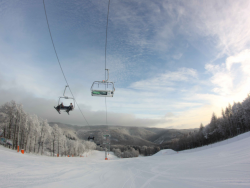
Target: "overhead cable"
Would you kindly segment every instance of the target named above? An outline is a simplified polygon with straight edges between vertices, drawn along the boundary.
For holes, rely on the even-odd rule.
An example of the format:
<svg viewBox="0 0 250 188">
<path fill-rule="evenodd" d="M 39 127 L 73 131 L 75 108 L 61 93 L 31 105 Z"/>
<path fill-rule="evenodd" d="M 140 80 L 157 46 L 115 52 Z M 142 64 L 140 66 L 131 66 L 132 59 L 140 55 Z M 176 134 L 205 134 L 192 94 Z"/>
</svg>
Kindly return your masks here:
<svg viewBox="0 0 250 188">
<path fill-rule="evenodd" d="M 47 14 L 44 0 L 43 1 L 44 9 L 47 23 L 50 35 L 51 41 L 53 45 L 54 51 L 56 55 L 61 71 L 67 84 L 71 94 L 75 100 L 78 107 L 83 117 L 88 125 L 89 125 L 88 121 L 87 120 L 83 114 L 80 107 L 79 106 L 73 94 L 73 92 L 72 92 L 67 80 L 66 76 L 65 75 L 59 59 L 55 46 L 53 40 L 49 24 Z"/>
<path fill-rule="evenodd" d="M 107 40 L 108 34 L 107 36 L 108 30 L 108 20 L 109 14 L 110 0 L 109 0 L 108 7 L 107 20 L 106 29 L 106 33 L 105 48 L 105 81 L 106 79 L 106 58 L 107 44 Z M 106 114 L 106 126 L 107 124 L 107 105 L 106 98 L 105 96 L 105 100 Z M 106 86 L 105 84 L 105 88 L 106 90 Z"/>
</svg>

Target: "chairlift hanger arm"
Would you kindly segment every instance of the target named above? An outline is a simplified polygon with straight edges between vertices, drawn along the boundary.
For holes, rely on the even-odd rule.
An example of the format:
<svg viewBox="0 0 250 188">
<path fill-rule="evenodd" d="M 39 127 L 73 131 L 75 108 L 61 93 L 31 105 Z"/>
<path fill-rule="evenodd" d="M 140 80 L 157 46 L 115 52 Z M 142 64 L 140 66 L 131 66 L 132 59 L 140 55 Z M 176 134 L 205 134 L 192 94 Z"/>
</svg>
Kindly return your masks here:
<svg viewBox="0 0 250 188">
<path fill-rule="evenodd" d="M 64 97 L 65 95 L 66 90 L 68 86 L 69 85 L 66 85 L 65 88 L 63 95 Z"/>
<path fill-rule="evenodd" d="M 104 69 L 107 70 L 107 80 L 104 81 L 107 82 L 108 82 L 109 78 L 109 69 Z"/>
<path fill-rule="evenodd" d="M 61 98 L 67 99 L 71 99 L 76 100 L 72 97 L 65 96 L 61 97 L 58 98 L 62 99 Z"/>
<path fill-rule="evenodd" d="M 61 98 L 68 99 L 72 99 L 74 102 L 74 109 L 75 107 L 75 99 L 72 97 L 59 97 L 58 105 L 60 105 L 60 102 Z"/>
<path fill-rule="evenodd" d="M 90 89 L 92 91 L 93 90 L 93 86 L 96 84 L 107 84 L 112 85 L 113 90 L 115 90 L 114 83 L 114 82 L 98 81 L 94 81 Z"/>
</svg>

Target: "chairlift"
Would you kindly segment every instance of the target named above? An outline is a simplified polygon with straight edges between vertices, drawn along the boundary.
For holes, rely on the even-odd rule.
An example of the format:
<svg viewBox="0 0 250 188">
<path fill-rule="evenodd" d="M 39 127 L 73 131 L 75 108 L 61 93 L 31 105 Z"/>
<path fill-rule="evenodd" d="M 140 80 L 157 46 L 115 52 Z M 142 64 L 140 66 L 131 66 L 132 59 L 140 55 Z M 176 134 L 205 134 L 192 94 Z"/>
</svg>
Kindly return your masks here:
<svg viewBox="0 0 250 188">
<path fill-rule="evenodd" d="M 91 89 L 91 94 L 92 96 L 105 97 L 113 97 L 115 89 L 114 84 L 114 82 L 110 82 L 108 81 L 109 79 L 109 69 L 105 69 L 107 72 L 107 76 L 108 76 L 107 80 L 99 81 L 94 81 L 92 85 L 90 91 Z M 106 88 L 104 89 L 99 89 L 99 86 L 103 86 Z"/>
<path fill-rule="evenodd" d="M 88 141 L 93 142 L 94 142 L 94 136 L 89 136 L 88 139 Z"/>
<path fill-rule="evenodd" d="M 54 107 L 57 111 L 60 115 L 61 114 L 60 111 L 61 110 L 65 110 L 68 114 L 69 116 L 69 111 L 73 111 L 75 106 L 75 99 L 71 97 L 65 96 L 65 94 L 67 87 L 70 87 L 67 85 L 66 84 L 64 92 L 62 97 L 59 97 L 58 104 L 58 105 L 56 108 L 54 105 Z M 73 100 L 74 104 L 73 106 L 69 105 L 70 106 L 65 106 L 61 103 L 61 99 L 68 99 Z"/>
</svg>

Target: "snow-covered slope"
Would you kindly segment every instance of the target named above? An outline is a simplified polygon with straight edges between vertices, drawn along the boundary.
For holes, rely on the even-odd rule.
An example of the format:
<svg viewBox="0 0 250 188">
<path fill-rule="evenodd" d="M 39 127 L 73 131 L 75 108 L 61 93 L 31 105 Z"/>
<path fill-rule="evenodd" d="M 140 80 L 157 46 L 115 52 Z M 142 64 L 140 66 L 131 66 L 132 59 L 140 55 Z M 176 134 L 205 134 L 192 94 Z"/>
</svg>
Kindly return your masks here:
<svg viewBox="0 0 250 188">
<path fill-rule="evenodd" d="M 159 156 L 168 155 L 177 154 L 177 152 L 171 149 L 165 149 L 163 150 L 162 150 L 153 155 L 154 156 Z"/>
<path fill-rule="evenodd" d="M 118 159 L 111 154 L 112 160 L 104 161 L 104 153 L 96 151 L 83 158 L 68 158 L 64 157 L 60 158 L 56 158 L 16 153 L 1 146 L 0 149 L 0 187 L 72 187 L 101 187 L 105 188 L 140 187 L 145 187 L 196 188 L 207 188 L 214 187 L 233 188 L 250 187 L 250 132 L 249 132 L 223 143 L 193 150 L 176 153 L 173 150 L 171 155 L 164 155 L 165 150 L 153 156 L 128 159 Z"/>
</svg>

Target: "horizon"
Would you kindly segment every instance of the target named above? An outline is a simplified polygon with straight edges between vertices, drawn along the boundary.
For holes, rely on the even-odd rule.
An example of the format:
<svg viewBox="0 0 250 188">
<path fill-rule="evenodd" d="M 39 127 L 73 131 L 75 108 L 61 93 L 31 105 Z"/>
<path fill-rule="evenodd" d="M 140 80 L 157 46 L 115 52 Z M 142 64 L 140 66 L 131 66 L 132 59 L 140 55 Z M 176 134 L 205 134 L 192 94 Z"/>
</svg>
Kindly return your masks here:
<svg viewBox="0 0 250 188">
<path fill-rule="evenodd" d="M 141 127 L 135 126 L 130 126 L 114 125 L 103 125 L 105 124 L 101 125 L 103 124 L 97 125 L 78 125 L 68 124 L 60 122 L 48 122 L 48 124 L 56 124 L 58 123 L 71 126 L 83 127 L 87 126 L 91 127 L 91 126 L 95 127 L 93 126 L 107 126 L 116 127 L 120 127 L 135 128 L 148 128 L 152 129 L 150 128 L 155 129 L 153 128 L 160 129 L 168 129 L 170 130 L 175 128 L 166 128 L 162 127 L 164 128 L 154 127 L 147 127 L 139 126 Z M 185 128 L 189 130 L 190 129 L 200 129 L 198 128 Z M 179 130 L 181 129 L 177 129 L 175 130 Z M 185 130 L 184 128 L 183 130 Z"/>
</svg>

